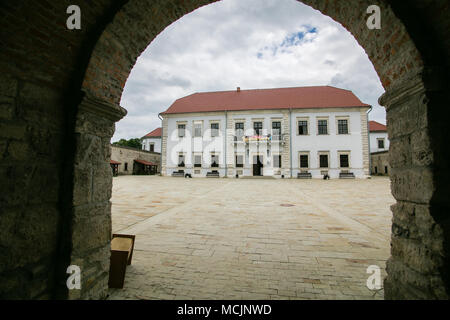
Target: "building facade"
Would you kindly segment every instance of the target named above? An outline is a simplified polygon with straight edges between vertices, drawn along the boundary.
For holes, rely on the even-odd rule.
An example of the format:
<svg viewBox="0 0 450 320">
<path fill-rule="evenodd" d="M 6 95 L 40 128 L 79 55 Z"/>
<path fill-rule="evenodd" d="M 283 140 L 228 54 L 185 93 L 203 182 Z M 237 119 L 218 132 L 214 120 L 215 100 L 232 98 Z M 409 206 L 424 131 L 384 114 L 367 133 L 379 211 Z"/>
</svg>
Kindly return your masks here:
<svg viewBox="0 0 450 320">
<path fill-rule="evenodd" d="M 389 150 L 390 144 L 388 136 L 387 127 L 384 125 L 375 121 L 370 121 L 369 124 L 370 149 L 371 153 L 371 175 L 389 175 L 390 171 L 389 158 Z"/>
<path fill-rule="evenodd" d="M 117 175 L 123 175 L 142 174 L 146 171 L 148 171 L 147 175 L 148 174 L 156 174 L 160 172 L 161 168 L 161 154 L 159 153 L 146 151 L 128 147 L 113 145 L 111 145 L 111 164 L 115 164 L 117 167 Z"/>
<path fill-rule="evenodd" d="M 329 87 L 304 87 L 260 90 L 242 90 L 195 94 L 178 100 L 165 112 L 161 114 L 163 121 L 162 154 L 162 174 L 171 176 L 174 172 L 185 172 L 197 177 L 205 177 L 208 173 L 215 172 L 221 177 L 252 176 L 297 177 L 301 174 L 307 174 L 314 178 L 321 178 L 325 175 L 338 179 L 342 173 L 351 173 L 356 177 L 362 178 L 369 175 L 368 123 L 367 119 L 370 106 L 363 103 L 350 91 Z"/>
<path fill-rule="evenodd" d="M 162 128 L 156 128 L 156 129 L 152 131 L 143 137 L 141 138 L 142 142 L 142 150 L 146 150 L 147 151 L 161 153 L 161 136 Z"/>
<path fill-rule="evenodd" d="M 390 144 L 388 136 L 387 127 L 384 125 L 375 121 L 370 121 L 369 124 L 370 147 L 370 152 L 372 153 L 388 151 L 389 149 Z"/>
</svg>

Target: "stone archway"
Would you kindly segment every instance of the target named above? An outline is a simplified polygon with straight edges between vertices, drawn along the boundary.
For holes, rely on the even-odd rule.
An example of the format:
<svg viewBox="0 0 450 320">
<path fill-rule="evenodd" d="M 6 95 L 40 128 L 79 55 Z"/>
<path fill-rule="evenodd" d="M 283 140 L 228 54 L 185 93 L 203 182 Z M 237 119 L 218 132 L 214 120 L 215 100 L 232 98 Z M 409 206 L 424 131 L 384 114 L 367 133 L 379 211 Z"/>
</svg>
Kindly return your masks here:
<svg viewBox="0 0 450 320">
<path fill-rule="evenodd" d="M 431 166 L 434 160 L 430 132 L 430 90 L 437 91 L 445 88 L 428 88 L 426 76 L 430 73 L 422 56 L 405 27 L 385 1 L 376 1 L 383 13 L 382 20 L 385 27 L 380 30 L 369 30 L 366 25 L 366 11 L 368 4 L 364 1 L 356 1 L 351 5 L 336 1 L 302 1 L 341 23 L 351 32 L 366 51 L 374 65 L 387 92 L 381 99 L 381 104 L 387 107 L 388 126 L 393 145 L 391 152 L 392 176 L 392 191 L 398 203 L 392 208 L 394 214 L 392 234 L 392 256 L 388 264 L 388 277 L 385 283 L 387 298 L 395 298 L 446 297 L 446 285 L 442 271 L 445 270 L 443 234 L 445 230 L 439 224 L 439 220 L 434 217 L 432 203 L 436 190 L 435 172 Z M 87 70 L 83 88 L 85 92 L 113 105 L 117 104 L 129 72 L 137 57 L 158 32 L 164 21 L 175 21 L 181 14 L 189 12 L 207 2 L 199 2 L 189 7 L 179 8 L 174 2 L 163 6 L 143 6 L 144 1 L 132 1 L 125 5 L 105 31 L 97 44 Z M 117 73 L 99 72 L 99 66 L 107 66 L 116 63 L 119 67 Z M 143 34 L 134 30 L 143 30 L 143 25 L 147 25 L 149 33 Z M 121 34 L 132 34 L 136 36 L 121 36 Z M 155 23 L 155 12 L 159 18 Z M 414 290 L 420 288 L 421 292 Z"/>
<path fill-rule="evenodd" d="M 110 156 L 109 143 L 114 131 L 114 123 L 127 113 L 119 104 L 122 91 L 128 76 L 138 56 L 163 29 L 183 15 L 212 2 L 204 0 L 186 2 L 177 0 L 155 2 L 146 0 L 112 1 L 104 0 L 93 6 L 88 1 L 80 1 L 85 19 L 85 27 L 79 33 L 68 33 L 61 20 L 55 18 L 58 12 L 64 12 L 67 5 L 64 1 L 57 1 L 48 6 L 33 4 L 35 8 L 25 7 L 25 1 L 0 5 L 0 9 L 5 15 L 2 38 L 8 49 L 1 52 L 1 96 L 10 110 L 1 115 L 6 121 L 7 142 L 2 146 L 2 176 L 18 186 L 2 193 L 2 207 L 10 209 L 0 220 L 2 229 L 13 226 L 21 232 L 26 232 L 26 221 L 36 223 L 27 240 L 23 241 L 13 232 L 0 242 L 3 247 L 12 246 L 13 250 L 2 253 L 10 261 L 0 267 L 1 277 L 11 281 L 0 286 L 0 296 L 80 298 L 103 298 L 106 292 L 109 260 L 111 173 L 107 160 Z M 391 141 L 392 192 L 398 203 L 393 206 L 392 254 L 387 267 L 388 277 L 385 282 L 385 297 L 391 299 L 414 298 L 448 298 L 450 294 L 449 265 L 449 227 L 448 220 L 450 171 L 447 167 L 449 153 L 445 139 L 449 132 L 447 124 L 449 99 L 447 75 L 450 47 L 448 4 L 430 1 L 409 1 L 407 5 L 385 0 L 366 1 L 362 0 L 343 1 L 321 0 L 303 0 L 309 5 L 344 25 L 367 52 L 386 90 L 380 101 L 387 108 L 388 128 Z M 68 292 L 65 286 L 66 268 L 70 264 L 80 265 L 84 271 L 82 290 Z M 381 6 L 383 26 L 381 30 L 369 30 L 366 25 L 367 7 L 374 4 Z M 17 143 L 22 143 L 22 148 L 35 152 L 43 163 L 29 166 Z M 31 196 L 40 180 L 48 183 L 50 187 L 42 188 L 42 196 L 51 197 L 46 201 Z M 44 248 L 45 252 L 32 259 L 22 258 L 21 254 Z M 41 146 L 52 139 L 57 140 L 57 148 L 49 149 Z M 26 212 L 31 208 L 38 208 L 39 217 L 34 220 Z M 34 38 L 31 44 L 23 40 L 28 38 L 27 30 L 31 30 Z M 41 54 L 30 60 L 37 45 Z M 26 288 L 26 281 L 31 279 L 34 287 Z M 46 119 L 37 125 L 36 117 Z M 4 32 L 17 31 L 15 37 Z M 26 217 L 25 222 L 17 220 Z"/>
</svg>

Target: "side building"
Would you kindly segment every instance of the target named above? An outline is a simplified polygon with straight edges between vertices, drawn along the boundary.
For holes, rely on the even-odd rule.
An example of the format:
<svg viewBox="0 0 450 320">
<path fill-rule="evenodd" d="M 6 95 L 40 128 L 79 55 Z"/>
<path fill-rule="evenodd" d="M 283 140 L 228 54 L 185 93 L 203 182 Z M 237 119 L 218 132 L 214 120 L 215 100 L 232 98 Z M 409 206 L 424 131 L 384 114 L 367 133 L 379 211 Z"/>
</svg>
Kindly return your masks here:
<svg viewBox="0 0 450 320">
<path fill-rule="evenodd" d="M 162 175 L 173 175 L 177 173 L 188 173 L 195 177 L 205 177 L 212 173 L 222 177 L 251 176 L 272 176 L 281 178 L 300 177 L 322 178 L 326 175 L 337 178 L 349 175 L 360 178 L 368 177 L 369 170 L 368 112 L 372 107 L 363 103 L 350 91 L 327 86 L 305 87 L 255 90 L 244 90 L 198 93 L 176 100 L 166 111 L 160 114 L 163 120 L 162 139 Z"/>
<path fill-rule="evenodd" d="M 123 146 L 111 145 L 111 160 L 110 162 L 114 175 L 130 175 L 134 174 L 137 175 L 144 174 L 153 175 L 159 173 L 161 168 L 160 159 L 161 161 L 161 153 L 153 152 Z"/>
<path fill-rule="evenodd" d="M 162 128 L 157 128 L 152 131 L 143 137 L 141 138 L 142 142 L 142 149 L 148 151 L 161 153 L 161 136 Z"/>
<path fill-rule="evenodd" d="M 370 121 L 369 124 L 370 149 L 371 153 L 371 175 L 389 175 L 390 170 L 389 159 L 389 150 L 390 144 L 388 136 L 387 127 L 384 125 L 375 121 Z"/>
</svg>

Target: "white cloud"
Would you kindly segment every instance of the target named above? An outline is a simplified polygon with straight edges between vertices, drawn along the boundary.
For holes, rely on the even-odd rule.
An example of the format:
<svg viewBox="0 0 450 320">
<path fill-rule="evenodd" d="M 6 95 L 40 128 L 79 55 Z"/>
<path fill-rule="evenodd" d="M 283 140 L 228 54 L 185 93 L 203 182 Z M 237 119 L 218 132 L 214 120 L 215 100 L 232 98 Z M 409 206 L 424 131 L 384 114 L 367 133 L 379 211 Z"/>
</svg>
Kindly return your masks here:
<svg viewBox="0 0 450 320">
<path fill-rule="evenodd" d="M 378 98 L 384 91 L 377 75 L 365 52 L 348 31 L 330 18 L 313 9 L 294 0 L 223 0 L 198 9 L 170 25 L 153 41 L 139 58 L 126 84 L 121 103 L 128 111 L 128 115 L 117 124 L 113 141 L 125 138 L 140 137 L 161 125 L 157 114 L 164 111 L 177 99 L 195 92 L 222 90 L 233 90 L 238 86 L 244 89 L 323 85 L 331 85 L 351 90 L 364 102 L 374 106 L 370 118 L 385 124 L 385 111 L 377 102 Z M 301 36 L 294 36 L 303 31 Z"/>
</svg>

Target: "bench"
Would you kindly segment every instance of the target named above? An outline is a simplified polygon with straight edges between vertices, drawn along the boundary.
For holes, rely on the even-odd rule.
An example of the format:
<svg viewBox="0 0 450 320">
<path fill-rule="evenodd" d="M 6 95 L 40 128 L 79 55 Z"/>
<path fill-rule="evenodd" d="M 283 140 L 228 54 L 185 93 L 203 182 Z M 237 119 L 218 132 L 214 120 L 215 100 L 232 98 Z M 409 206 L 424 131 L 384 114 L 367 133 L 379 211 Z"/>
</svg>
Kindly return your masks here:
<svg viewBox="0 0 450 320">
<path fill-rule="evenodd" d="M 185 178 L 192 178 L 192 174 L 188 173 L 186 173 L 185 176 Z"/>
<path fill-rule="evenodd" d="M 342 179 L 355 179 L 355 177 L 354 173 L 350 172 L 347 170 L 341 170 L 340 175 L 339 173 L 339 178 Z"/>
<path fill-rule="evenodd" d="M 300 172 L 302 173 L 298 173 L 297 176 L 298 179 L 312 179 L 312 176 L 310 172 Z"/>
<path fill-rule="evenodd" d="M 126 266 L 131 264 L 134 247 L 135 235 L 113 234 L 111 242 L 110 270 L 109 275 L 109 288 L 123 288 L 126 270 Z"/>
<path fill-rule="evenodd" d="M 184 177 L 185 175 L 185 174 L 184 170 L 178 170 L 180 171 L 175 171 L 172 173 L 172 177 Z"/>
<path fill-rule="evenodd" d="M 215 171 L 209 172 L 207 173 L 206 177 L 209 178 L 220 178 L 220 176 L 219 172 L 214 170 Z"/>
</svg>

